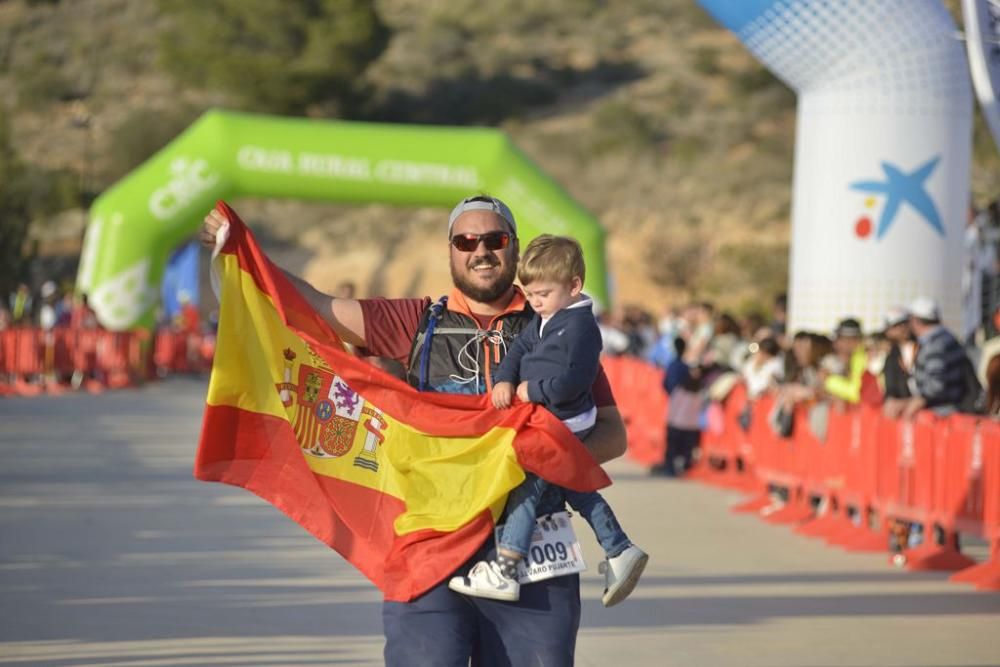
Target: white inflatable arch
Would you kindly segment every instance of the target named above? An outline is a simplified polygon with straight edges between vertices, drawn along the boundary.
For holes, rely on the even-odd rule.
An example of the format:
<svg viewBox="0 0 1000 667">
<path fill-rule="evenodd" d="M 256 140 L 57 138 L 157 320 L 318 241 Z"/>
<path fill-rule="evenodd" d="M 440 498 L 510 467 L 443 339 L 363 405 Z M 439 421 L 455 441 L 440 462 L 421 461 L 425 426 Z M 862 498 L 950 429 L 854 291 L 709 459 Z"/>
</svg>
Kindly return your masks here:
<svg viewBox="0 0 1000 667">
<path fill-rule="evenodd" d="M 733 31 L 756 57 L 798 93 L 799 103 L 793 193 L 789 328 L 830 331 L 839 317 L 858 316 L 867 330 L 876 330 L 888 306 L 906 304 L 923 294 L 939 301 L 946 323 L 956 332 L 961 318 L 961 266 L 970 184 L 972 100 L 966 57 L 950 14 L 938 0 L 699 0 L 722 25 Z"/>
</svg>

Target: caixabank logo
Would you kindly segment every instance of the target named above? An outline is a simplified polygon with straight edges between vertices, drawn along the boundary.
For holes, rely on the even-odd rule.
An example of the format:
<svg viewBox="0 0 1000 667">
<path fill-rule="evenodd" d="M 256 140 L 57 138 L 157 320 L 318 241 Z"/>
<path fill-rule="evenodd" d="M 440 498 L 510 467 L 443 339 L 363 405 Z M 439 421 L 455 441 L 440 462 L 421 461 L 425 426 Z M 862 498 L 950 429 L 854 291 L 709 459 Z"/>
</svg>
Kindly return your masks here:
<svg viewBox="0 0 1000 667">
<path fill-rule="evenodd" d="M 904 207 L 910 208 L 941 237 L 945 238 L 945 231 L 940 216 L 932 198 L 926 188 L 926 182 L 939 163 L 940 156 L 936 156 L 909 172 L 887 161 L 880 162 L 885 180 L 859 180 L 850 184 L 849 189 L 870 195 L 864 198 L 865 211 L 855 220 L 854 233 L 860 239 L 868 239 L 873 231 L 872 212 L 880 202 L 882 207 L 877 226 L 874 230 L 876 240 L 881 240 L 888 233 Z"/>
</svg>

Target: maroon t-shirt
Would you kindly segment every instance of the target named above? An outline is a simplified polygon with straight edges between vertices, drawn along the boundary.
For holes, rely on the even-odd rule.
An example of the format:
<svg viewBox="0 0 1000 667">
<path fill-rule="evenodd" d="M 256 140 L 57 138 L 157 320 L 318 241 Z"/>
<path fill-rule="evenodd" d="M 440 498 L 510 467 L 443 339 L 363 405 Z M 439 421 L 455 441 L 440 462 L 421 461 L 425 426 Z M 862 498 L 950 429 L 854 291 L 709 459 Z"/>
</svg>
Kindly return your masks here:
<svg viewBox="0 0 1000 667">
<path fill-rule="evenodd" d="M 413 339 L 417 332 L 422 314 L 432 304 L 429 297 L 408 299 L 395 299 L 377 298 L 360 300 L 365 326 L 364 334 L 366 343 L 365 352 L 369 355 L 391 358 L 407 366 Z M 591 389 L 596 407 L 616 406 L 616 402 L 603 367 L 599 367 L 598 373 Z M 488 329 L 493 316 L 473 314 L 481 328 Z"/>
</svg>

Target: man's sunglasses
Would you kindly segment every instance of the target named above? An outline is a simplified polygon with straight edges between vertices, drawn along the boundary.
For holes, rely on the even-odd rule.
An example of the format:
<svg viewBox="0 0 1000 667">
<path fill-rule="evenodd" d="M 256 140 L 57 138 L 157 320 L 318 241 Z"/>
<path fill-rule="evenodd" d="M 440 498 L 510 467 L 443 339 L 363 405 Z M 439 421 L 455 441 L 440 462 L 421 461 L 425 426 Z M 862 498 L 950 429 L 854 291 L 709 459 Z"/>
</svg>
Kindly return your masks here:
<svg viewBox="0 0 1000 667">
<path fill-rule="evenodd" d="M 511 236 L 509 232 L 498 231 L 482 234 L 457 234 L 451 237 L 450 243 L 458 250 L 462 252 L 472 252 L 476 250 L 480 242 L 484 243 L 486 249 L 490 251 L 496 251 L 506 248 L 509 244 Z"/>
</svg>

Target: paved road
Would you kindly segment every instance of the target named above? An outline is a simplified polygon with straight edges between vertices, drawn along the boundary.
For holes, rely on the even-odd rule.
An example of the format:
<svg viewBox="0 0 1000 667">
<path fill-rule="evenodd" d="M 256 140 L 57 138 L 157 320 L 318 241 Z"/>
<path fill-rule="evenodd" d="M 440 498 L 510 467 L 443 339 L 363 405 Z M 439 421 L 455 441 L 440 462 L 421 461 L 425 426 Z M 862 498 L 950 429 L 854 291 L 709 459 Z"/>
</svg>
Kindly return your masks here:
<svg viewBox="0 0 1000 667">
<path fill-rule="evenodd" d="M 244 490 L 193 481 L 190 475 L 205 387 L 202 381 L 175 379 L 133 392 L 0 401 L 0 664 L 25 665 L 147 667 L 166 665 L 380 665 L 381 640 L 379 596 L 358 573 L 275 510 Z M 652 554 L 652 564 L 633 598 L 611 611 L 601 607 L 596 548 L 585 527 L 578 526 L 592 570 L 584 575 L 584 613 L 577 658 L 580 665 L 728 665 L 832 667 L 972 665 L 1000 665 L 1000 595 L 975 592 L 935 574 L 920 575 L 887 568 L 884 557 L 846 554 L 726 509 L 735 496 L 695 484 L 649 479 L 628 463 L 615 463 L 611 472 L 618 482 L 607 493 L 634 539 Z"/>
</svg>

